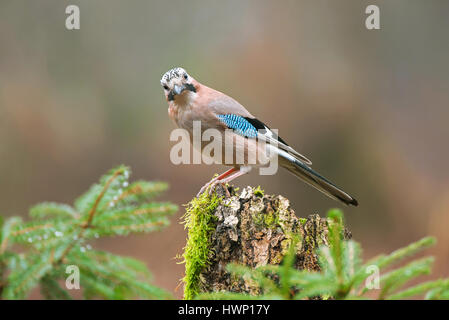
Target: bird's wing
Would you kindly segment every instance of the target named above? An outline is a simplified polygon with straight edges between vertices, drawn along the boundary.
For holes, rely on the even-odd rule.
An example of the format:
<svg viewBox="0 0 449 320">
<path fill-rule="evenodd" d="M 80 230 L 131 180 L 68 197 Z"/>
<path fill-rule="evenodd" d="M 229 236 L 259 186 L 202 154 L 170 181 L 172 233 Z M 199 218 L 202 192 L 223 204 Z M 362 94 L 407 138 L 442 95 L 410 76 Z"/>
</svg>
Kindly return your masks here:
<svg viewBox="0 0 449 320">
<path fill-rule="evenodd" d="M 206 104 L 209 110 L 218 115 L 233 114 L 238 116 L 254 118 L 242 105 L 232 98 L 220 92 L 210 89 L 212 91 L 217 95 Z"/>
<path fill-rule="evenodd" d="M 263 138 L 269 143 L 277 145 L 278 148 L 285 151 L 294 156 L 294 157 L 308 165 L 312 165 L 312 161 L 303 155 L 299 153 L 287 144 L 282 138 L 272 131 L 269 127 L 259 120 L 255 118 L 248 118 L 247 120 L 258 130 L 263 133 L 263 136 L 259 138 Z"/>
<path fill-rule="evenodd" d="M 266 125 L 250 114 L 245 108 L 232 98 L 220 93 L 220 97 L 209 102 L 208 107 L 222 124 L 236 133 L 249 139 L 264 139 L 271 144 L 277 146 L 276 150 L 280 157 L 280 161 L 281 165 L 302 180 L 330 197 L 341 201 L 346 204 L 357 206 L 357 200 L 337 187 L 331 182 L 313 170 L 309 167 L 312 163 L 309 159 L 302 155 L 292 148 Z"/>
<path fill-rule="evenodd" d="M 289 146 L 286 142 L 263 123 L 255 118 L 251 117 L 246 117 L 239 115 L 227 113 L 229 114 L 216 114 L 217 118 L 230 129 L 232 129 L 239 135 L 252 139 L 258 138 L 278 147 L 280 149 L 285 151 L 294 157 L 307 165 L 311 165 L 312 163 L 309 159 L 299 153 Z"/>
<path fill-rule="evenodd" d="M 257 132 L 259 130 L 264 134 L 252 137 L 248 136 L 248 138 L 259 138 L 264 139 L 268 142 L 276 145 L 281 149 L 293 155 L 294 157 L 308 165 L 312 165 L 311 160 L 301 154 L 288 145 L 285 141 L 276 134 L 266 125 L 257 119 L 245 109 L 242 105 L 232 98 L 220 92 L 213 90 L 217 93 L 217 97 L 208 102 L 208 108 L 229 128 L 240 134 L 243 132 L 249 132 L 254 136 L 253 132 Z"/>
</svg>

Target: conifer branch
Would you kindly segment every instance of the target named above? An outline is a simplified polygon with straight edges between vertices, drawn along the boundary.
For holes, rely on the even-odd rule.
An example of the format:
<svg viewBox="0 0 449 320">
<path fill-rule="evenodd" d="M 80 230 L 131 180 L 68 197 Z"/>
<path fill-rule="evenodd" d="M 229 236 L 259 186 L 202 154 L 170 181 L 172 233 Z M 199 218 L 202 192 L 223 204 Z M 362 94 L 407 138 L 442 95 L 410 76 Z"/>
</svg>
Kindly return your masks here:
<svg viewBox="0 0 449 320">
<path fill-rule="evenodd" d="M 99 184 L 95 184 L 84 194 L 74 201 L 74 208 L 69 205 L 47 202 L 36 205 L 30 211 L 31 221 L 23 222 L 17 218 L 10 218 L 4 223 L 0 223 L 0 296 L 9 299 L 23 299 L 33 287 L 39 285 L 44 296 L 49 299 L 66 299 L 71 298 L 67 291 L 59 286 L 58 280 L 66 277 L 64 265 L 75 265 L 79 267 L 84 294 L 86 298 L 101 296 L 108 299 L 121 299 L 133 297 L 150 298 L 167 298 L 171 296 L 165 291 L 149 284 L 152 276 L 145 265 L 134 259 L 92 250 L 91 246 L 84 243 L 92 238 L 147 232 L 159 229 L 169 224 L 168 216 L 176 211 L 177 207 L 170 203 L 148 202 L 151 198 L 166 190 L 167 184 L 158 182 L 137 181 L 129 185 L 129 168 L 120 166 L 102 177 Z M 17 254 L 10 250 L 13 243 L 23 244 L 29 249 L 25 252 Z M 8 278 L 3 279 L 8 272 Z"/>
<path fill-rule="evenodd" d="M 98 206 L 104 195 L 108 189 L 110 185 L 119 175 L 123 174 L 123 169 L 121 168 L 114 172 L 113 176 L 108 179 L 105 184 L 102 191 L 96 199 L 94 204 L 89 213 L 88 218 L 85 224 L 85 225 L 82 226 L 84 229 L 89 227 L 93 219 L 96 212 Z"/>
</svg>

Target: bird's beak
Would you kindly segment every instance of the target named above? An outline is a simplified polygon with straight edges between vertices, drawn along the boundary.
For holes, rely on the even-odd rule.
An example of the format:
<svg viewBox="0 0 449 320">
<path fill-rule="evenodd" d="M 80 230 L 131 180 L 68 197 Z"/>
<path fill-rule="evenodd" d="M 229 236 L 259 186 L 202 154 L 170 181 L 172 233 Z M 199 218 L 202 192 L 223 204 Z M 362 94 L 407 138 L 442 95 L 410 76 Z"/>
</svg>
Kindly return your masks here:
<svg viewBox="0 0 449 320">
<path fill-rule="evenodd" d="M 180 85 L 174 85 L 173 92 L 176 95 L 178 95 L 182 93 L 186 88 L 184 85 L 178 86 Z"/>
</svg>

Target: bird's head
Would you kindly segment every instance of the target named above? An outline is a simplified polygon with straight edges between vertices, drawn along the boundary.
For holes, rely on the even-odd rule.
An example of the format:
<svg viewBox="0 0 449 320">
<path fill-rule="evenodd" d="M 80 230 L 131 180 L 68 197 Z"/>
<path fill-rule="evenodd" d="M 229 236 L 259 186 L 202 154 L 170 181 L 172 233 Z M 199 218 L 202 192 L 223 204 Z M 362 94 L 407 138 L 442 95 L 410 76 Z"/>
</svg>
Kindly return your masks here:
<svg viewBox="0 0 449 320">
<path fill-rule="evenodd" d="M 164 90 L 164 93 L 168 101 L 180 100 L 184 100 L 189 96 L 197 92 L 197 82 L 182 68 L 178 67 L 170 70 L 165 73 L 162 77 L 160 83 Z"/>
</svg>

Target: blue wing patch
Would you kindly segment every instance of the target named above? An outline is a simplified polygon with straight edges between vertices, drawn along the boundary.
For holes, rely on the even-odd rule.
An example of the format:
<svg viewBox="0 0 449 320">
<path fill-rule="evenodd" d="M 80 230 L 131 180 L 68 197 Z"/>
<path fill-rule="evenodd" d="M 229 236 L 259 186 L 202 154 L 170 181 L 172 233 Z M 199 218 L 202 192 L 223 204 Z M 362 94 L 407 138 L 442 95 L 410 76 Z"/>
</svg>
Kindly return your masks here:
<svg viewBox="0 0 449 320">
<path fill-rule="evenodd" d="M 237 134 L 250 138 L 257 138 L 258 132 L 258 130 L 247 120 L 244 117 L 232 114 L 228 114 L 224 115 L 217 115 L 218 119 L 222 122 L 229 128 L 234 130 Z"/>
</svg>

